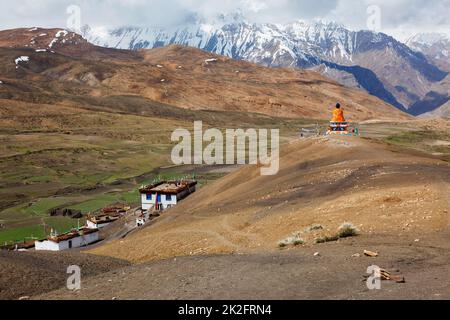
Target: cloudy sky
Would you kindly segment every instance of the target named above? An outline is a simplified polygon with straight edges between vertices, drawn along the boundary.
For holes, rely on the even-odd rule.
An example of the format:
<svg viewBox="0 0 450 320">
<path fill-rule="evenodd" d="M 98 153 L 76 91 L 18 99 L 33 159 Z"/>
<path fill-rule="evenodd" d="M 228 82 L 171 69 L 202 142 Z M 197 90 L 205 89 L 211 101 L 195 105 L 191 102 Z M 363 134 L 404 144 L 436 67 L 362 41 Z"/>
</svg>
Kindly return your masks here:
<svg viewBox="0 0 450 320">
<path fill-rule="evenodd" d="M 41 26 L 46 27 L 62 27 L 66 28 L 68 19 L 67 8 L 74 4 L 80 8 L 82 25 L 88 24 L 94 27 L 105 27 L 109 28 L 126 25 L 167 27 L 183 23 L 195 17 L 208 21 L 220 14 L 227 14 L 241 10 L 249 22 L 265 22 L 278 23 L 289 22 L 299 19 L 305 20 L 318 19 L 329 21 L 336 21 L 345 25 L 352 29 L 368 29 L 368 26 L 379 28 L 383 32 L 394 35 L 398 38 L 403 39 L 415 33 L 436 31 L 450 34 L 449 8 L 450 0 L 295 0 L 150 0 L 0 0 L 0 29 Z"/>
</svg>

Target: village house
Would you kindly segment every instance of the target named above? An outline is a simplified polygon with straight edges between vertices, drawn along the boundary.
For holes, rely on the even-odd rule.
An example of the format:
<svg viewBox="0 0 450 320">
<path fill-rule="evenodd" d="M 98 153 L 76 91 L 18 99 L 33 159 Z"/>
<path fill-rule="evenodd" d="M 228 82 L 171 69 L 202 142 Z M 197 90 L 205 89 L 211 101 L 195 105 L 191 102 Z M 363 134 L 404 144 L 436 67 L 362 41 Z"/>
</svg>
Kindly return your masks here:
<svg viewBox="0 0 450 320">
<path fill-rule="evenodd" d="M 148 211 L 152 210 L 159 211 L 165 210 L 177 205 L 182 200 L 196 191 L 197 181 L 184 181 L 164 181 L 148 186 L 146 186 L 140 189 L 142 206 L 142 209 Z"/>
<path fill-rule="evenodd" d="M 72 231 L 61 235 L 52 235 L 45 240 L 35 242 L 35 250 L 40 251 L 61 251 L 81 247 L 86 246 L 95 242 L 99 241 L 99 229 L 90 229 L 86 227 L 80 228 L 82 229 Z"/>
<path fill-rule="evenodd" d="M 121 215 L 119 214 L 100 214 L 102 215 L 94 216 L 88 216 L 86 224 L 89 229 L 100 229 L 104 228 L 114 222 L 115 222 L 120 219 Z"/>
</svg>

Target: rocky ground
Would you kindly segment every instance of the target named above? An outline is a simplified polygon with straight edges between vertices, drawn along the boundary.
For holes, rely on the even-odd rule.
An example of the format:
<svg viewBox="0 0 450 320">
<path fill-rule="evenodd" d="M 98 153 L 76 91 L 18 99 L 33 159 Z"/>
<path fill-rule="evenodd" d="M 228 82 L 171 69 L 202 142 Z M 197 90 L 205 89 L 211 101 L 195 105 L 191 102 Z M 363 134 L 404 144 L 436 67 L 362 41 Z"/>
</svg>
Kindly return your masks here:
<svg viewBox="0 0 450 320">
<path fill-rule="evenodd" d="M 145 299 L 312 299 L 450 299 L 449 236 L 441 234 L 434 237 L 427 237 L 419 239 L 378 236 L 365 236 L 322 245 L 312 248 L 305 247 L 261 253 L 206 256 L 181 257 L 129 267 L 92 277 L 82 283 L 82 290 L 74 292 L 63 289 L 34 297 L 34 299 L 98 299 L 102 300 Z M 391 273 L 405 278 L 405 283 L 398 283 L 391 281 L 383 281 L 380 290 L 369 290 L 364 276 L 368 276 L 367 268 L 372 265 L 376 265 L 387 270 Z M 380 254 L 374 258 L 364 256 L 364 250 L 371 250 Z"/>
<path fill-rule="evenodd" d="M 113 239 L 81 253 L 73 252 L 53 254 L 29 253 L 1 253 L 1 297 L 11 299 L 29 296 L 34 299 L 314 299 L 450 299 L 449 272 L 450 233 L 449 202 L 450 166 L 445 158 L 410 149 L 361 138 L 321 138 L 296 139 L 282 147 L 280 171 L 275 177 L 262 177 L 258 168 L 251 166 L 240 168 L 197 192 L 150 224 L 124 238 Z M 381 290 L 368 290 L 364 277 L 370 265 L 379 266 L 394 275 L 404 277 L 405 283 L 384 281 Z M 65 289 L 66 270 L 69 263 L 82 266 L 82 289 L 76 293 Z M 340 225 L 347 221 L 358 229 L 360 235 L 322 244 L 316 240 L 336 236 Z M 278 243 L 295 234 L 302 240 L 302 244 L 280 247 Z M 378 253 L 377 257 L 365 257 L 364 249 Z"/>
<path fill-rule="evenodd" d="M 76 265 L 81 268 L 83 277 L 89 277 L 127 266 L 129 263 L 117 259 L 101 257 L 74 252 L 53 253 L 33 252 L 14 252 L 0 251 L 0 300 L 25 298 L 60 288 L 66 286 L 68 276 L 67 272 L 67 268 L 72 265 Z"/>
<path fill-rule="evenodd" d="M 149 226 L 120 241 L 115 241 L 94 249 L 91 253 L 114 257 L 138 263 L 199 254 L 220 254 L 266 252 L 278 247 L 278 243 L 297 232 L 307 246 L 315 246 L 315 239 L 335 236 L 343 223 L 350 222 L 364 235 L 374 235 L 397 236 L 400 243 L 402 238 L 436 234 L 449 227 L 449 215 L 450 165 L 446 161 L 415 151 L 397 149 L 385 144 L 364 139 L 363 138 L 313 138 L 295 141 L 282 147 L 279 173 L 274 176 L 261 176 L 259 167 L 251 166 L 243 168 L 202 189 L 162 216 Z M 321 225 L 318 230 L 307 231 L 312 225 Z"/>
</svg>

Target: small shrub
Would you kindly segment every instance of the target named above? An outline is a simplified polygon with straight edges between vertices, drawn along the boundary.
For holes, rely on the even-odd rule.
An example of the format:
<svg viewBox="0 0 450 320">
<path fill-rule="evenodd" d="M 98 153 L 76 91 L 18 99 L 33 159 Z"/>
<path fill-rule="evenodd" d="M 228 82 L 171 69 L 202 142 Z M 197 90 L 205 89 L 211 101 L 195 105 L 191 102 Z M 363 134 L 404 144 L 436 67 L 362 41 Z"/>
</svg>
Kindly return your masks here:
<svg viewBox="0 0 450 320">
<path fill-rule="evenodd" d="M 346 238 L 356 236 L 359 234 L 359 230 L 351 223 L 345 223 L 340 226 L 338 230 L 338 234 L 333 236 L 327 236 L 315 239 L 315 244 L 320 244 L 329 242 L 333 242 L 337 241 L 342 238 Z"/>
<path fill-rule="evenodd" d="M 280 248 L 284 248 L 291 245 L 296 246 L 302 245 L 305 243 L 303 239 L 301 237 L 301 233 L 297 232 L 298 233 L 295 233 L 291 236 L 279 242 L 279 246 Z"/>
<path fill-rule="evenodd" d="M 339 227 L 338 234 L 339 238 L 346 238 L 356 236 L 359 234 L 359 230 L 351 223 L 344 223 Z"/>
<path fill-rule="evenodd" d="M 320 244 L 330 242 L 334 242 L 339 240 L 341 238 L 337 235 L 333 236 L 326 236 L 321 238 L 317 238 L 315 241 L 316 244 Z"/>
<path fill-rule="evenodd" d="M 306 232 L 310 232 L 322 230 L 324 229 L 322 225 L 318 224 L 315 224 L 311 226 L 307 228 L 306 227 Z"/>
</svg>

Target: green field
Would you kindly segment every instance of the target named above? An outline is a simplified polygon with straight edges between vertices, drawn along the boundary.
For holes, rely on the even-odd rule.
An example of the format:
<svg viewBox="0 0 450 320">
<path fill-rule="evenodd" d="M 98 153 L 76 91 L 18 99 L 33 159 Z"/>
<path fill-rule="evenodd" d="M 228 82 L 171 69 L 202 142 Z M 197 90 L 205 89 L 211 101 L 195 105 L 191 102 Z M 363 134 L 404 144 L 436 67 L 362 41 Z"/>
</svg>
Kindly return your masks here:
<svg viewBox="0 0 450 320">
<path fill-rule="evenodd" d="M 385 139 L 385 141 L 391 144 L 399 146 L 404 146 L 423 151 L 437 155 L 440 155 L 446 158 L 450 159 L 450 135 L 446 132 L 436 131 L 432 129 L 427 130 L 423 130 L 403 132 L 399 134 L 390 136 Z"/>
<path fill-rule="evenodd" d="M 42 223 L 38 225 L 32 225 L 28 226 L 9 229 L 4 230 L 0 232 L 0 245 L 23 242 L 31 240 L 43 239 L 49 234 L 52 229 L 60 233 L 64 233 L 76 228 L 85 224 L 86 220 L 84 219 L 75 220 L 73 219 L 61 217 L 48 217 L 41 219 Z"/>
<path fill-rule="evenodd" d="M 90 196 L 83 195 L 64 197 L 57 197 L 40 199 L 29 205 L 21 205 L 9 208 L 0 213 L 0 220 L 8 222 L 5 229 L 0 230 L 0 244 L 15 242 L 21 242 L 35 238 L 44 238 L 53 229 L 61 233 L 69 231 L 78 226 L 78 220 L 64 217 L 49 217 L 48 212 L 54 208 L 66 208 L 81 211 L 83 214 L 94 213 L 109 205 L 117 203 L 122 203 L 130 205 L 139 205 L 140 201 L 140 195 L 137 187 L 129 191 L 101 193 Z M 142 184 L 149 184 L 156 180 L 164 180 L 179 179 L 187 176 L 181 166 L 178 171 L 167 171 L 153 175 L 145 180 Z M 201 187 L 225 175 L 221 173 L 208 173 L 195 176 Z M 85 223 L 85 219 L 80 219 L 81 226 Z M 46 226 L 44 234 L 44 222 Z"/>
</svg>

